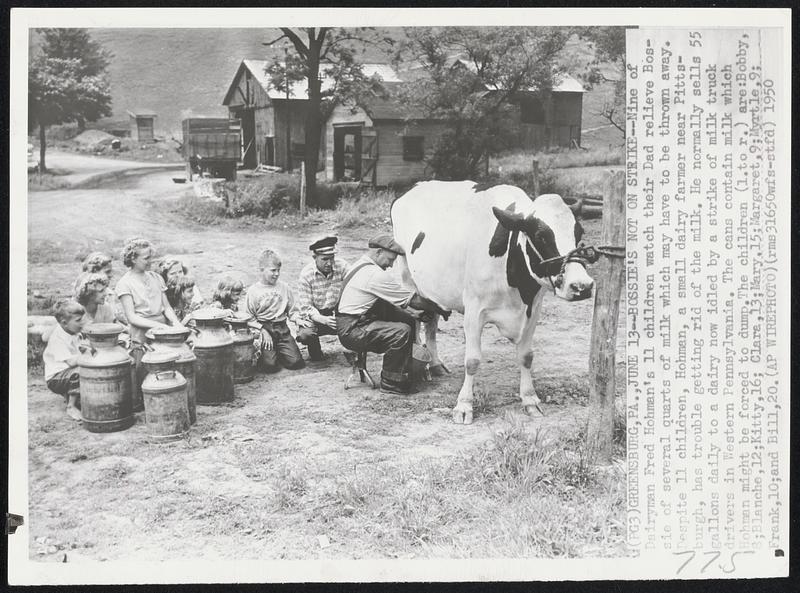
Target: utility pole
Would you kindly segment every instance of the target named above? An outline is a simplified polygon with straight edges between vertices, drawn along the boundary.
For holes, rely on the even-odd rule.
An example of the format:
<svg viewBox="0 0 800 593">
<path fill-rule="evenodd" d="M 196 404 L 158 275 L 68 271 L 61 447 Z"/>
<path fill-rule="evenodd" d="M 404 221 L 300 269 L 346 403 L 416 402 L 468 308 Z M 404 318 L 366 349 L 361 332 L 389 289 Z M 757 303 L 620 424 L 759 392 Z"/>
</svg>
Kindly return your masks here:
<svg viewBox="0 0 800 593">
<path fill-rule="evenodd" d="M 288 48 L 284 48 L 285 56 L 285 74 L 286 96 L 286 106 L 287 114 L 286 118 L 287 126 L 286 142 L 287 158 L 287 170 L 291 172 L 292 168 L 291 139 L 291 119 L 290 92 L 288 72 Z"/>
</svg>

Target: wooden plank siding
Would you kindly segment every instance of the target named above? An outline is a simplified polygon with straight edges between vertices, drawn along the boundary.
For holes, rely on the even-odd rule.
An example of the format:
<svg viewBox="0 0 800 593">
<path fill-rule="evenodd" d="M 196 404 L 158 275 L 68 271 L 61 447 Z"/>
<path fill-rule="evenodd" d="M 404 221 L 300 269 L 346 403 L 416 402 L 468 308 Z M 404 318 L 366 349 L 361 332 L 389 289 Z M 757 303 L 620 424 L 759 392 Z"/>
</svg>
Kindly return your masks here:
<svg viewBox="0 0 800 593">
<path fill-rule="evenodd" d="M 426 162 L 432 155 L 436 142 L 445 129 L 443 124 L 437 122 L 415 121 L 410 122 L 394 121 L 375 121 L 374 126 L 378 133 L 378 159 L 376 167 L 376 185 L 383 186 L 396 183 L 413 181 L 430 178 L 431 172 L 426 167 Z M 423 148 L 426 157 L 420 161 L 405 161 L 403 155 L 403 136 L 423 136 Z"/>
</svg>

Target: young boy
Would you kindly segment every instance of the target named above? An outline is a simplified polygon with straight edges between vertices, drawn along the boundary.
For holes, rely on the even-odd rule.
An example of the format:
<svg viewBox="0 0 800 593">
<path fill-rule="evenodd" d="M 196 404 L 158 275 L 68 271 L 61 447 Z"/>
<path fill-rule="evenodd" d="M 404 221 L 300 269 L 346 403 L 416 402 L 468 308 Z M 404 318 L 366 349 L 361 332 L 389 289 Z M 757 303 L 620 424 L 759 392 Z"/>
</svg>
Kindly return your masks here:
<svg viewBox="0 0 800 593">
<path fill-rule="evenodd" d="M 53 330 L 43 354 L 45 380 L 48 388 L 52 391 L 63 396 L 67 402 L 66 413 L 75 420 L 81 420 L 80 404 L 79 375 L 77 360 L 80 354 L 78 334 L 81 330 L 85 311 L 83 306 L 74 301 L 63 301 L 56 306 L 55 316 L 58 323 Z"/>
<path fill-rule="evenodd" d="M 248 288 L 246 296 L 246 310 L 261 325 L 261 368 L 267 372 L 277 372 L 281 366 L 293 370 L 304 368 L 305 364 L 296 342 L 287 325 L 287 318 L 296 316 L 292 292 L 286 283 L 279 281 L 281 261 L 274 251 L 267 249 L 259 257 L 259 270 L 261 274 L 261 280 Z"/>
</svg>

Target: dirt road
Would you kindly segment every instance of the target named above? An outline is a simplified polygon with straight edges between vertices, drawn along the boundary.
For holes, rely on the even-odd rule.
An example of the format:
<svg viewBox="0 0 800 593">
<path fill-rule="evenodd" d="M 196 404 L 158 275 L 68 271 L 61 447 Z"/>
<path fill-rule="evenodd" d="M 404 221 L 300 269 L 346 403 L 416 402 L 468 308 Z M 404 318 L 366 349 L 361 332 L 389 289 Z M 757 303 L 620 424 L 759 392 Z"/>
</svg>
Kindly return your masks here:
<svg viewBox="0 0 800 593">
<path fill-rule="evenodd" d="M 46 389 L 39 373 L 29 375 L 29 470 L 31 558 L 52 561 L 108 560 L 395 557 L 410 554 L 445 557 L 499 554 L 537 554 L 536 548 L 494 548 L 498 539 L 485 539 L 467 524 L 444 528 L 455 532 L 432 548 L 400 532 L 383 531 L 357 510 L 369 494 L 353 494 L 354 484 L 375 483 L 480 446 L 512 418 L 518 418 L 528 432 L 545 429 L 553 434 L 573 435 L 586 420 L 586 380 L 592 300 L 572 304 L 547 297 L 534 344 L 534 383 L 541 397 L 547 397 L 546 418 L 532 419 L 521 414 L 513 347 L 491 326 L 483 333 L 484 362 L 477 378 L 476 418 L 472 426 L 453 425 L 449 416 L 462 380 L 464 348 L 460 314 L 441 324 L 440 354 L 454 374 L 424 386 L 420 394 L 407 397 L 388 396 L 365 388 L 343 390 L 348 371 L 340 344 L 333 338 L 322 339 L 328 359 L 296 372 L 283 372 L 237 387 L 235 402 L 227 406 L 198 408 L 198 420 L 186 440 L 167 445 L 149 444 L 143 417 L 128 431 L 106 435 L 90 434 L 65 416 L 60 399 Z M 39 192 L 29 194 L 29 290 L 67 293 L 79 268 L 79 256 L 90 249 L 114 249 L 116 278 L 123 273 L 117 250 L 126 236 L 148 236 L 163 254 L 177 254 L 188 264 L 204 295 L 210 295 L 215 280 L 223 273 L 240 274 L 247 282 L 255 280 L 257 252 L 270 245 L 283 253 L 283 278 L 292 283 L 308 259 L 308 238 L 326 229 L 316 228 L 300 234 L 228 225 L 208 227 L 186 224 L 166 207 L 188 190 L 172 183 L 169 171 L 124 177 L 101 189 Z M 344 236 L 340 238 L 340 255 L 352 262 L 364 249 L 367 236 Z M 380 356 L 369 355 L 368 366 L 377 376 Z M 598 221 L 587 222 L 589 237 L 598 235 Z M 322 535 L 329 539 L 329 546 L 318 543 Z"/>
</svg>

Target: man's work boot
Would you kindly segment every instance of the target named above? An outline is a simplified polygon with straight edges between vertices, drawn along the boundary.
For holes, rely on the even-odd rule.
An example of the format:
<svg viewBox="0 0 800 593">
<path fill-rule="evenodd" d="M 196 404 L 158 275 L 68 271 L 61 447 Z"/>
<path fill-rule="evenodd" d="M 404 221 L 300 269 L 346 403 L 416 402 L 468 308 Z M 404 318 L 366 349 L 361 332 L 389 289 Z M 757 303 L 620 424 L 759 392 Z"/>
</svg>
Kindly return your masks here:
<svg viewBox="0 0 800 593">
<path fill-rule="evenodd" d="M 307 345 L 309 358 L 310 361 L 315 362 L 323 360 L 323 356 L 318 336 L 314 336 L 309 338 L 306 345 Z"/>
</svg>

